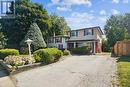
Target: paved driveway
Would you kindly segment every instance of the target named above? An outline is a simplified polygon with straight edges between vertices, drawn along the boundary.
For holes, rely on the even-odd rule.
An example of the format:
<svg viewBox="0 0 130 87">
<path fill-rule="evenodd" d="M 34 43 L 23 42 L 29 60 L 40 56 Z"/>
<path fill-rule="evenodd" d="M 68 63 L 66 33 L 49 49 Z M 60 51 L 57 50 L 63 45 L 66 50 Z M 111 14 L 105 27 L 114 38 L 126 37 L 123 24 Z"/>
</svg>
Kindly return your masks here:
<svg viewBox="0 0 130 87">
<path fill-rule="evenodd" d="M 116 71 L 116 64 L 115 59 L 108 56 L 73 56 L 69 57 L 64 60 L 57 63 L 46 66 L 45 66 L 27 71 L 22 73 L 15 75 L 17 82 L 17 86 L 20 87 L 116 87 L 112 85 L 114 81 L 113 81 Z"/>
<path fill-rule="evenodd" d="M 10 78 L 6 73 L 6 72 L 2 67 L 0 64 L 0 87 L 15 87 L 14 84 Z"/>
</svg>

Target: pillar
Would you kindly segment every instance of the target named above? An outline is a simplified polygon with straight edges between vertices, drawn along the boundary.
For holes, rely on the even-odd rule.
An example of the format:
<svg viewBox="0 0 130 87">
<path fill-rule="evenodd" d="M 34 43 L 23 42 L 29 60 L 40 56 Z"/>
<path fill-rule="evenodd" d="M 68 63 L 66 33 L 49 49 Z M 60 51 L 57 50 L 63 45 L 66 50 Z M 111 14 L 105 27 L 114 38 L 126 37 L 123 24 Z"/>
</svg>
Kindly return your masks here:
<svg viewBox="0 0 130 87">
<path fill-rule="evenodd" d="M 76 42 L 74 42 L 74 48 L 76 48 Z"/>
<path fill-rule="evenodd" d="M 96 41 L 94 41 L 93 44 L 93 53 L 95 56 L 96 52 Z"/>
</svg>

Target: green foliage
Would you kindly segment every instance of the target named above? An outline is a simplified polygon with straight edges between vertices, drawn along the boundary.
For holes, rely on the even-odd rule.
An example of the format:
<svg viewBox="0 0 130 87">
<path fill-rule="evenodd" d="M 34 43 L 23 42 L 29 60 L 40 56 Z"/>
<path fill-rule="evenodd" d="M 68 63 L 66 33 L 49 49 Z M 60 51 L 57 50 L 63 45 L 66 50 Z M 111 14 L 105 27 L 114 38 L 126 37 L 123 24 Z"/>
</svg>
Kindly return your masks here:
<svg viewBox="0 0 130 87">
<path fill-rule="evenodd" d="M 2 24 L 2 30 L 7 37 L 8 41 L 7 42 L 7 47 L 10 48 L 18 48 L 18 50 L 20 46 L 19 46 L 21 41 L 22 41 L 26 34 L 29 29 L 30 25 L 34 22 L 36 22 L 39 26 L 42 32 L 42 33 L 46 33 L 44 35 L 45 38 L 46 36 L 48 32 L 46 32 L 50 29 L 51 23 L 51 21 L 49 16 L 46 10 L 47 9 L 44 9 L 42 5 L 35 3 L 33 3 L 28 0 L 16 0 L 15 5 L 15 10 L 16 16 L 15 14 L 15 19 L 0 19 L 0 23 Z M 12 33 L 13 31 L 13 35 Z"/>
<path fill-rule="evenodd" d="M 47 52 L 43 49 L 38 49 L 40 50 L 35 51 L 33 54 L 36 61 L 37 62 L 43 62 L 48 64 L 49 63 L 53 62 L 54 60 L 53 56 Z"/>
<path fill-rule="evenodd" d="M 126 26 L 125 28 L 124 21 L 124 16 L 118 15 L 120 16 L 111 16 L 111 18 L 107 20 L 107 22 L 105 26 L 105 29 L 108 42 L 111 48 L 112 47 L 113 47 L 117 41 L 128 40 L 130 37 L 128 32 L 128 28 Z"/>
<path fill-rule="evenodd" d="M 63 56 L 63 52 L 60 50 L 56 48 L 48 48 L 44 49 L 44 50 L 53 56 L 55 61 L 57 61 Z"/>
<path fill-rule="evenodd" d="M 1 49 L 0 52 L 0 59 L 4 59 L 6 57 L 10 55 L 19 55 L 19 51 L 15 49 Z"/>
<path fill-rule="evenodd" d="M 92 49 L 91 48 L 87 46 L 83 46 L 83 47 L 74 48 L 72 49 L 72 53 L 75 54 L 84 55 L 89 54 Z"/>
<path fill-rule="evenodd" d="M 25 42 L 28 38 L 32 40 L 33 42 L 32 41 L 33 50 L 36 50 L 40 48 L 46 47 L 46 44 L 42 36 L 42 34 L 37 24 L 35 23 L 33 23 L 30 27 L 30 29 L 25 36 L 25 37 L 20 44 L 22 45 L 20 46 L 25 46 L 28 44 Z"/>
<path fill-rule="evenodd" d="M 40 49 L 34 52 L 33 54 L 36 61 L 37 62 L 51 63 L 52 62 L 57 61 L 63 56 L 63 52 L 62 51 L 57 49 L 58 48 L 48 48 L 44 49 Z"/>
<path fill-rule="evenodd" d="M 118 59 L 118 65 L 117 63 L 118 67 L 118 76 L 120 87 L 130 87 L 130 57 L 122 57 Z"/>
<path fill-rule="evenodd" d="M 70 55 L 70 51 L 66 49 L 63 51 L 63 55 L 65 56 Z"/>
<path fill-rule="evenodd" d="M 20 66 L 22 66 L 26 64 L 31 64 L 35 62 L 34 58 L 32 57 L 31 59 L 29 56 L 25 55 L 16 56 L 12 55 L 8 55 L 10 56 L 7 56 L 4 60 L 6 63 L 12 66 L 17 66 L 15 67 Z"/>
<path fill-rule="evenodd" d="M 69 32 L 67 31 L 70 31 L 70 28 L 67 24 L 67 23 L 63 17 L 60 17 L 55 14 L 51 14 L 53 15 L 50 15 L 52 23 L 52 26 L 50 30 L 52 31 L 50 31 L 52 36 L 55 31 L 56 35 L 65 35 Z"/>
<path fill-rule="evenodd" d="M 0 32 L 0 49 L 5 47 L 6 46 L 6 42 L 7 40 L 4 35 L 3 32 Z"/>
<path fill-rule="evenodd" d="M 110 52 L 111 51 L 110 48 L 108 41 L 104 39 L 102 39 L 102 51 L 105 52 Z"/>
</svg>

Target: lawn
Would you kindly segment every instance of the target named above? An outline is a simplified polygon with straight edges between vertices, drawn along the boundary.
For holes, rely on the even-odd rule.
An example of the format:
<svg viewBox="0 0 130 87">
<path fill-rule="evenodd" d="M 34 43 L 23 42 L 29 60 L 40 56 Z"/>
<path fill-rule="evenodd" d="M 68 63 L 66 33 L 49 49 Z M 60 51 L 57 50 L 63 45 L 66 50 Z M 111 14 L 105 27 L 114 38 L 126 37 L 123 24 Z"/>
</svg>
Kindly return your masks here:
<svg viewBox="0 0 130 87">
<path fill-rule="evenodd" d="M 130 57 L 120 57 L 118 61 L 118 73 L 120 85 L 122 87 L 130 87 Z"/>
</svg>

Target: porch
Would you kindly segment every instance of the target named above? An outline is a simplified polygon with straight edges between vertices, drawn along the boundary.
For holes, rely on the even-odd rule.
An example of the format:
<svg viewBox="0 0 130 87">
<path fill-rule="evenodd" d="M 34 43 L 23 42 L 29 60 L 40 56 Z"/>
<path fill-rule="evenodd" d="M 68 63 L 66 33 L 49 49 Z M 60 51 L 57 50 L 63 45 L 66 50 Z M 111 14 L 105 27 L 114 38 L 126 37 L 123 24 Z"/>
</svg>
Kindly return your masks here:
<svg viewBox="0 0 130 87">
<path fill-rule="evenodd" d="M 94 54 L 97 53 L 101 53 L 102 52 L 101 48 L 102 50 L 101 46 L 102 48 L 100 41 L 96 40 L 91 40 L 89 41 L 68 41 L 67 44 L 67 48 L 70 49 L 77 48 L 78 47 L 87 46 L 91 47 L 92 51 L 90 51 Z"/>
</svg>

